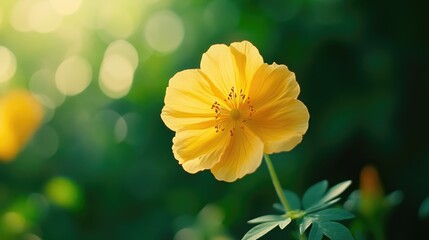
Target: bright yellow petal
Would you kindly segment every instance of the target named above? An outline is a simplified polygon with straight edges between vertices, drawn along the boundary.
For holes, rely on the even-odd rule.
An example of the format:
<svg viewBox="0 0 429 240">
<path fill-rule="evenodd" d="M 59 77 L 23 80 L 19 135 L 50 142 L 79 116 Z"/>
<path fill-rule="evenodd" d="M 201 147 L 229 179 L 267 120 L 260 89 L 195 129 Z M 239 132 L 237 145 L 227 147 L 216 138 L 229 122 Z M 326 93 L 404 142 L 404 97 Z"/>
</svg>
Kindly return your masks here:
<svg viewBox="0 0 429 240">
<path fill-rule="evenodd" d="M 241 42 L 236 42 L 231 44 L 230 48 L 235 60 L 236 68 L 236 75 L 242 80 L 241 87 L 246 91 L 246 86 L 250 83 L 255 73 L 258 69 L 263 63 L 263 59 L 258 50 L 254 45 L 247 41 L 243 41 Z"/>
<path fill-rule="evenodd" d="M 226 149 L 219 162 L 211 168 L 211 171 L 217 180 L 221 180 L 231 182 L 243 177 L 244 175 L 252 173 L 258 168 L 261 163 L 263 154 L 263 144 L 260 139 L 253 134 L 249 129 L 245 128 L 244 129 L 238 128 L 235 131 L 233 136 L 228 136 L 231 138 L 227 148 Z"/>
<path fill-rule="evenodd" d="M 221 44 L 217 44 L 210 47 L 207 52 L 203 54 L 202 59 L 200 64 L 202 72 L 204 72 L 211 80 L 216 87 L 222 92 L 223 96 L 218 96 L 223 99 L 226 98 L 232 87 L 235 87 L 237 90 L 240 86 L 240 79 L 236 77 L 234 60 L 229 47 L 225 45 Z"/>
<path fill-rule="evenodd" d="M 227 140 L 225 138 L 230 136 L 220 132 L 216 132 L 214 127 L 212 128 L 197 130 L 190 130 L 177 132 L 175 137 L 173 139 L 173 152 L 176 158 L 186 171 L 193 173 L 210 168 L 219 161 L 223 151 L 226 146 Z"/>
<path fill-rule="evenodd" d="M 296 99 L 286 99 L 288 98 L 279 100 L 274 103 L 258 108 L 255 115 L 246 122 L 246 125 L 259 137 L 260 137 L 264 144 L 264 153 L 271 153 L 285 151 L 289 151 L 301 142 L 302 137 L 308 129 L 309 114 L 305 105 L 300 101 Z"/>
<path fill-rule="evenodd" d="M 248 94 L 250 98 L 251 104 L 256 107 L 263 105 L 272 103 L 280 99 L 285 98 L 297 98 L 300 90 L 299 86 L 296 81 L 294 73 L 288 70 L 288 69 L 285 65 L 281 65 L 273 64 L 271 65 L 263 64 L 258 70 L 255 74 L 250 87 Z"/>
<path fill-rule="evenodd" d="M 0 110 L 0 160 L 7 161 L 11 160 L 15 157 L 19 150 L 18 144 L 10 126 L 9 122 L 6 118 L 5 114 Z"/>
<path fill-rule="evenodd" d="M 161 113 L 161 117 L 166 125 L 171 129 L 175 131 L 190 129 L 203 129 L 211 126 L 213 127 L 216 125 L 215 120 L 215 112 L 211 107 L 216 100 L 220 101 L 216 96 L 218 90 L 208 82 L 205 76 L 201 71 L 195 69 L 193 70 L 186 70 L 178 73 L 170 79 L 169 85 L 166 91 L 165 100 L 165 105 Z"/>
<path fill-rule="evenodd" d="M 0 138 L 2 139 L 0 142 L 0 154 L 0 158 L 7 160 L 13 159 L 19 151 L 27 142 L 38 128 L 43 117 L 43 111 L 39 102 L 33 98 L 31 94 L 22 90 L 17 90 L 7 93 L 0 101 Z"/>
</svg>

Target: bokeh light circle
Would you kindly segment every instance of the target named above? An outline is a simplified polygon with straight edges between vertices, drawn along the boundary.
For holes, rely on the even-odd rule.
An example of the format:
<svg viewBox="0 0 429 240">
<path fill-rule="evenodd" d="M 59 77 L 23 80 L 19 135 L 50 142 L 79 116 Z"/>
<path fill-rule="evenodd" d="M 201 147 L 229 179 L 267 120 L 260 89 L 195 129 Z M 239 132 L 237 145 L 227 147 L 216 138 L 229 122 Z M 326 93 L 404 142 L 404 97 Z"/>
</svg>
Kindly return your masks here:
<svg viewBox="0 0 429 240">
<path fill-rule="evenodd" d="M 110 44 L 105 52 L 103 61 L 100 69 L 99 84 L 102 91 L 108 96 L 112 98 L 120 98 L 128 94 L 133 82 L 134 77 L 134 73 L 138 65 L 138 54 L 136 49 L 128 42 L 124 40 L 119 40 Z"/>
<path fill-rule="evenodd" d="M 6 212 L 3 216 L 3 225 L 10 231 L 16 233 L 18 233 L 23 232 L 27 225 L 27 222 L 25 218 L 21 213 L 10 211 L 11 212 Z"/>
<path fill-rule="evenodd" d="M 120 98 L 126 95 L 129 91 L 131 87 L 133 81 L 134 73 L 134 69 L 131 63 L 124 56 L 116 54 L 112 54 L 114 55 L 109 55 L 104 58 L 100 73 L 100 86 L 103 92 L 108 96 L 112 98 Z"/>
<path fill-rule="evenodd" d="M 105 55 L 121 55 L 125 57 L 130 63 L 133 67 L 135 69 L 136 69 L 139 61 L 139 57 L 136 49 L 133 45 L 128 42 L 124 40 L 119 40 L 110 44 L 107 49 L 105 53 Z"/>
<path fill-rule="evenodd" d="M 116 122 L 114 128 L 115 138 L 117 143 L 119 143 L 125 140 L 126 136 L 127 138 L 128 128 L 127 123 L 123 117 L 119 117 Z"/>
<path fill-rule="evenodd" d="M 152 15 L 148 20 L 144 29 L 144 35 L 145 39 L 150 47 L 159 52 L 166 53 L 170 53 L 176 50 L 180 46 L 183 41 L 185 34 L 185 30 L 184 25 L 182 19 L 178 15 L 171 11 L 167 10 L 162 10 Z"/>
<path fill-rule="evenodd" d="M 16 67 L 17 65 L 15 55 L 7 48 L 0 45 L 0 83 L 6 82 L 11 79 L 14 75 L 16 71 Z"/>
<path fill-rule="evenodd" d="M 82 3 L 82 0 L 50 0 L 50 4 L 51 4 L 53 9 L 59 14 L 64 15 L 69 15 L 75 13 L 80 7 Z"/>
<path fill-rule="evenodd" d="M 85 90 L 88 86 L 91 80 L 92 76 L 92 69 L 90 63 L 85 59 L 79 56 L 74 56 L 66 59 L 61 63 L 56 72 L 55 77 L 56 86 L 59 91 L 64 94 L 69 96 L 73 96 L 78 94 Z"/>
<path fill-rule="evenodd" d="M 32 30 L 29 23 L 29 19 L 28 16 L 31 9 L 35 1 L 31 0 L 20 0 L 15 3 L 12 9 L 10 17 L 10 21 L 13 28 L 18 31 L 23 32 L 27 32 Z"/>
<path fill-rule="evenodd" d="M 79 208 L 83 203 L 83 194 L 79 186 L 75 182 L 68 178 L 60 176 L 55 177 L 48 181 L 45 187 L 45 195 L 52 203 L 64 208 L 73 209 Z"/>
<path fill-rule="evenodd" d="M 62 16 L 55 12 L 50 3 L 46 1 L 39 1 L 34 4 L 30 9 L 28 16 L 28 22 L 31 29 L 37 32 L 44 33 L 48 33 L 53 31 L 57 29 L 61 24 L 62 20 Z"/>
</svg>

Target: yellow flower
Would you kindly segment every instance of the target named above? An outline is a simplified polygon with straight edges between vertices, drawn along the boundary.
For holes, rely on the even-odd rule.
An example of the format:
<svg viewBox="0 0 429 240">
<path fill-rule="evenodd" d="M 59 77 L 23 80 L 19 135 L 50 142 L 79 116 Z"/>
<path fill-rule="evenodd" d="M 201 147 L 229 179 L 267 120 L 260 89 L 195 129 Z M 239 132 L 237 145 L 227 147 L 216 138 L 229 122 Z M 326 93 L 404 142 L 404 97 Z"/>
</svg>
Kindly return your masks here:
<svg viewBox="0 0 429 240">
<path fill-rule="evenodd" d="M 0 160 L 7 161 L 12 160 L 26 143 L 40 125 L 43 115 L 42 107 L 40 105 L 31 95 L 31 94 L 23 90 L 17 90 L 6 93 L 6 95 L 0 98 Z"/>
<path fill-rule="evenodd" d="M 175 157 L 187 172 L 194 173 L 204 170 L 210 169 L 216 179 L 231 182 L 253 172 L 259 167 L 264 153 L 272 153 L 291 150 L 300 142 L 308 127 L 309 114 L 304 104 L 297 99 L 300 89 L 295 79 L 295 75 L 284 65 L 266 64 L 256 48 L 248 41 L 233 43 L 229 46 L 223 45 L 214 45 L 203 55 L 199 69 L 184 70 L 178 73 L 170 79 L 165 98 L 165 105 L 160 116 L 166 125 L 177 134 L 173 139 L 173 152 Z"/>
</svg>

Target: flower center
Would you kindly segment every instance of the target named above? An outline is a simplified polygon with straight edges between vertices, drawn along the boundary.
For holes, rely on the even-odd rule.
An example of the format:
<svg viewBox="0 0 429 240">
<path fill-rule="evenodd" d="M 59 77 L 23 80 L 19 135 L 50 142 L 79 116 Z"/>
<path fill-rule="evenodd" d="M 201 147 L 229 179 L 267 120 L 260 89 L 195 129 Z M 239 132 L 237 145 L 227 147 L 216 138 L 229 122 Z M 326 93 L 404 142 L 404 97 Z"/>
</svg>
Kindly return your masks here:
<svg viewBox="0 0 429 240">
<path fill-rule="evenodd" d="M 233 120 L 237 120 L 240 119 L 240 111 L 236 109 L 232 109 L 230 112 L 230 115 Z"/>
<path fill-rule="evenodd" d="M 247 120 L 251 119 L 256 112 L 251 102 L 251 98 L 247 96 L 241 88 L 238 94 L 232 86 L 231 90 L 227 96 L 223 101 L 216 101 L 212 104 L 211 108 L 214 112 L 214 117 L 216 121 L 215 130 L 217 132 L 229 131 L 230 135 L 233 136 L 236 130 L 244 130 L 245 125 Z M 230 121 L 233 120 L 233 122 Z"/>
</svg>

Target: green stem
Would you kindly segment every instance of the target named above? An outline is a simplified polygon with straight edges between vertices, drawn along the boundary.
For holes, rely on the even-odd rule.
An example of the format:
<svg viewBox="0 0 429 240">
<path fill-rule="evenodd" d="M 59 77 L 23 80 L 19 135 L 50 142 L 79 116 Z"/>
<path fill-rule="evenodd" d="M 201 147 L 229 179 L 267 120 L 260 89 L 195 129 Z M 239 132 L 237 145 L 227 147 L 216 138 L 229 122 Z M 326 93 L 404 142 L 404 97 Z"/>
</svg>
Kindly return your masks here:
<svg viewBox="0 0 429 240">
<path fill-rule="evenodd" d="M 270 158 L 268 154 L 264 154 L 265 161 L 268 167 L 269 172 L 274 186 L 276 192 L 281 203 L 286 211 L 290 211 L 291 210 L 290 206 L 287 201 L 283 193 L 283 190 L 281 186 L 274 168 Z"/>
</svg>

